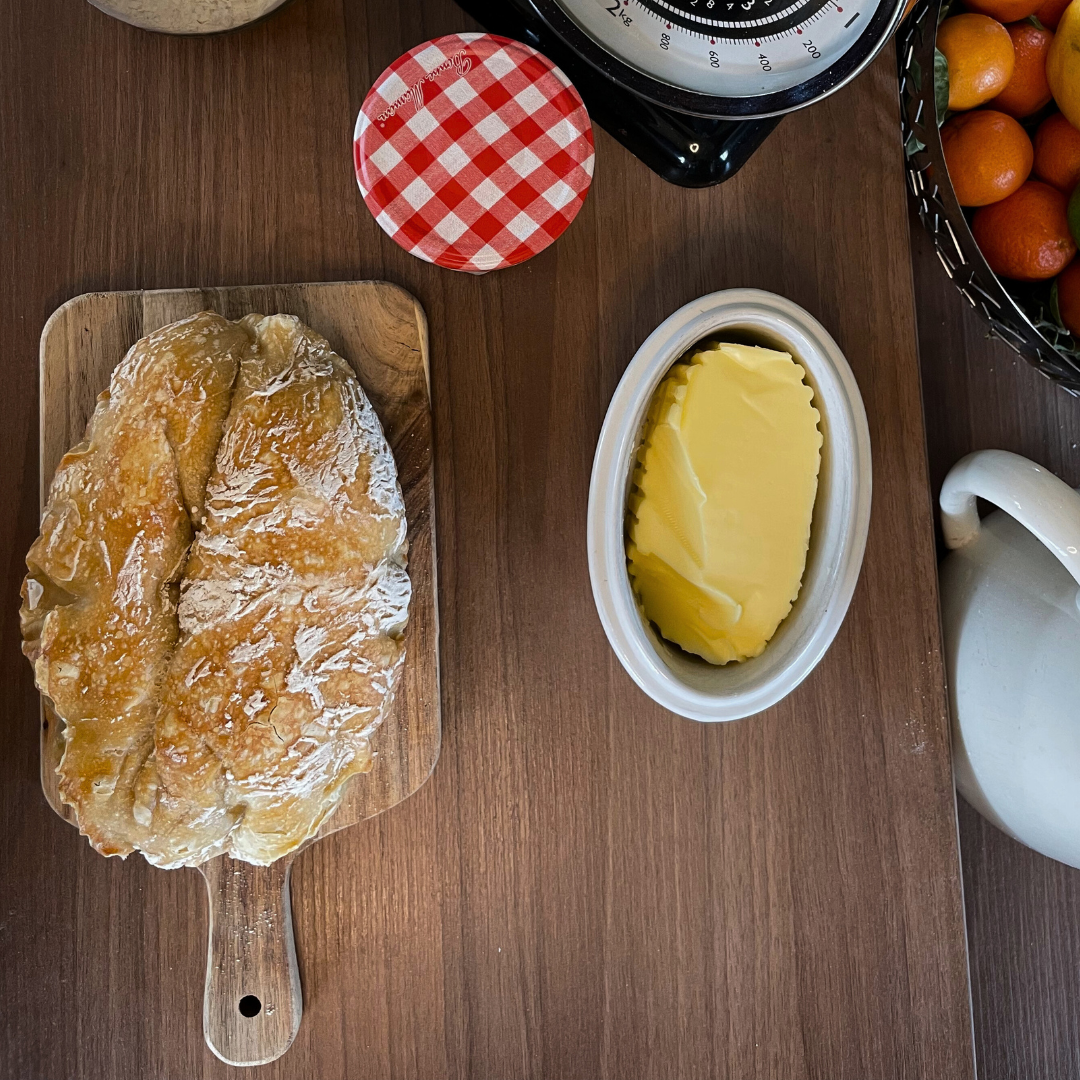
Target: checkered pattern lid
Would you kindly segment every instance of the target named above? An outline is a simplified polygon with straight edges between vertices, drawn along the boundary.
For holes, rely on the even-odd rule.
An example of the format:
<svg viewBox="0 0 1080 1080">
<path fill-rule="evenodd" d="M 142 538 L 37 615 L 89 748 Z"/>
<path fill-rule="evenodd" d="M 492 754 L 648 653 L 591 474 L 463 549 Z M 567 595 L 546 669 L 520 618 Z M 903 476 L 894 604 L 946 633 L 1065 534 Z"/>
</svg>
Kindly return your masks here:
<svg viewBox="0 0 1080 1080">
<path fill-rule="evenodd" d="M 384 231 L 410 253 L 444 267 L 479 272 L 516 265 L 543 250 L 565 230 L 581 208 L 595 167 L 591 123 L 580 96 L 564 74 L 545 57 L 525 44 L 492 35 L 468 33 L 445 36 L 419 45 L 393 63 L 377 80 L 363 103 L 353 136 L 356 176 L 366 204 Z"/>
</svg>

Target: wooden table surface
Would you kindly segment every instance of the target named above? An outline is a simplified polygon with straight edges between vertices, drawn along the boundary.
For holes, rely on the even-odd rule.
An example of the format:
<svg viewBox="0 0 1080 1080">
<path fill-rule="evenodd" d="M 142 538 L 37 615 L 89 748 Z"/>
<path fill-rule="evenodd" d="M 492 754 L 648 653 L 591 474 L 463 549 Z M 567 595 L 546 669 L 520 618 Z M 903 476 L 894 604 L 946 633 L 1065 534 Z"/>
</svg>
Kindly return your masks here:
<svg viewBox="0 0 1080 1080">
<path fill-rule="evenodd" d="M 974 1070 L 958 854 L 950 771 L 895 82 L 890 49 L 853 87 L 781 125 L 743 172 L 720 190 L 687 191 L 668 186 L 599 132 L 596 182 L 578 221 L 552 249 L 522 267 L 481 278 L 440 271 L 408 257 L 382 235 L 359 199 L 349 162 L 352 123 L 367 86 L 408 45 L 471 24 L 448 0 L 298 0 L 262 25 L 212 41 L 156 38 L 110 20 L 82 0 L 6 0 L 0 7 L 0 272 L 3 605 L 3 869 L 0 1076 L 23 1079 L 228 1076 L 201 1039 L 206 913 L 198 874 L 102 859 L 46 806 L 37 783 L 37 701 L 14 619 L 21 562 L 37 526 L 37 338 L 51 309 L 82 290 L 386 277 L 409 288 L 427 308 L 432 340 L 444 730 L 442 758 L 430 783 L 403 806 L 302 853 L 293 872 L 293 898 L 306 1013 L 294 1048 L 255 1077 L 469 1077 L 969 1080 Z M 820 667 L 787 701 L 752 721 L 706 727 L 668 715 L 640 695 L 610 652 L 591 602 L 583 538 L 592 451 L 610 394 L 637 345 L 669 312 L 697 295 L 737 284 L 780 291 L 817 315 L 848 355 L 868 404 L 875 465 L 873 520 L 863 575 L 844 628 Z"/>
<path fill-rule="evenodd" d="M 1080 927 L 1080 871 L 1031 852 L 993 827 L 961 802 L 960 823 L 977 1056 L 981 1080 L 1076 1080 L 1080 1075 Z M 915 217 L 911 228 L 930 469 L 935 499 L 948 468 L 967 452 L 995 447 L 1020 453 L 1048 467 L 1074 487 L 1080 485 L 1080 402 L 1040 376 L 1003 343 L 987 337 L 986 327 L 947 280 L 931 245 Z"/>
</svg>

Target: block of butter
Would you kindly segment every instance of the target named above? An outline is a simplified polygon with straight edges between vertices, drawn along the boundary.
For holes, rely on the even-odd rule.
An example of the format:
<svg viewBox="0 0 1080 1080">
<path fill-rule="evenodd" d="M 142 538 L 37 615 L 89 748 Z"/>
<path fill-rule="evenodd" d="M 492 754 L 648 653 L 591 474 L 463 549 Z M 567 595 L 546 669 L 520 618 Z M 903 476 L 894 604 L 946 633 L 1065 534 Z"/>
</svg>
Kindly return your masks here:
<svg viewBox="0 0 1080 1080">
<path fill-rule="evenodd" d="M 638 453 L 627 517 L 627 558 L 634 591 L 646 618 L 670 641 L 716 665 L 760 655 L 799 593 L 805 567 L 823 442 L 812 390 L 804 381 L 804 370 L 786 353 L 738 344 L 710 344 L 674 366 L 654 393 Z"/>
</svg>

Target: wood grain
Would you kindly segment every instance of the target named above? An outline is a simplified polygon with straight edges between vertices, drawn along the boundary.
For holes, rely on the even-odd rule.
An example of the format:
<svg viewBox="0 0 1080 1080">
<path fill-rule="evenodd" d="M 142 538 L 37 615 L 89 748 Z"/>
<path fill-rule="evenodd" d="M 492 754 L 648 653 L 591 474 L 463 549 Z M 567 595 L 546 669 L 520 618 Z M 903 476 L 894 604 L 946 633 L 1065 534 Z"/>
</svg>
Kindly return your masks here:
<svg viewBox="0 0 1080 1080">
<path fill-rule="evenodd" d="M 190 945 L 203 939 L 198 877 L 101 859 L 49 811 L 37 788 L 36 698 L 15 630 L 16 582 L 38 522 L 34 345 L 48 312 L 80 290 L 371 277 L 396 281 L 418 298 L 429 316 L 439 542 L 443 751 L 432 780 L 399 807 L 302 851 L 293 866 L 294 917 L 306 1015 L 291 1050 L 253 1077 L 730 1078 L 734 1080 L 967 1080 L 974 1075 L 962 905 L 951 779 L 893 60 L 887 55 L 835 97 L 783 121 L 740 175 L 716 190 L 688 191 L 666 185 L 598 131 L 596 180 L 579 217 L 554 246 L 524 265 L 480 278 L 440 270 L 406 255 L 379 231 L 357 192 L 350 155 L 353 120 L 374 77 L 412 44 L 474 25 L 448 0 L 299 0 L 266 22 L 220 39 L 147 36 L 65 0 L 13 0 L 0 6 L 0 148 L 11 149 L 0 172 L 0 307 L 6 393 L 0 396 L 5 573 L 4 646 L 3 860 L 8 873 L 0 1076 L 84 1078 L 229 1076 L 200 1038 L 203 970 Z M 683 302 L 734 285 L 786 294 L 821 320 L 848 356 L 868 405 L 875 468 L 873 518 L 862 578 L 844 628 L 817 671 L 782 705 L 746 722 L 708 726 L 677 719 L 645 700 L 611 654 L 591 601 L 585 545 L 586 497 L 595 441 L 619 374 L 648 333 Z"/>
<path fill-rule="evenodd" d="M 971 963 L 975 1038 L 982 1080 L 1053 1078 L 1063 1080 L 1080 1079 L 1080 1022 L 1075 1005 L 1080 995 L 1080 872 L 1020 846 L 962 803 L 959 818 Z M 1043 378 L 1001 342 L 988 338 L 985 326 L 947 280 L 917 219 L 911 225 L 930 468 L 935 499 L 948 468 L 967 452 L 990 448 L 1010 449 L 1043 464 L 1072 485 L 1080 485 L 1080 402 Z"/>
<path fill-rule="evenodd" d="M 203 1023 L 205 1039 L 216 1055 L 228 1064 L 249 1066 L 270 1063 L 286 1052 L 296 1037 L 302 1018 L 302 997 L 291 913 L 290 878 L 294 855 L 289 855 L 263 868 L 221 856 L 198 867 L 207 885 L 209 912 L 209 935 Z"/>
</svg>

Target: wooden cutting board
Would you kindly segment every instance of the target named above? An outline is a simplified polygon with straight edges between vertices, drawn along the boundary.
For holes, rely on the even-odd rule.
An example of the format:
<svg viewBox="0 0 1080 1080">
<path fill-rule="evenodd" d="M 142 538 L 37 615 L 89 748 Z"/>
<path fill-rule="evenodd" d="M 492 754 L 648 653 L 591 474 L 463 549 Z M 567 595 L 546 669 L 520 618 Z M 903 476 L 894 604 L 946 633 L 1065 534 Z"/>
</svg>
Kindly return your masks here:
<svg viewBox="0 0 1080 1080">
<path fill-rule="evenodd" d="M 137 339 L 168 323 L 209 308 L 233 319 L 251 312 L 294 314 L 322 335 L 351 363 L 380 418 L 397 463 L 408 519 L 409 569 L 413 590 L 406 640 L 406 663 L 393 709 L 375 737 L 375 763 L 371 772 L 351 779 L 343 804 L 310 842 L 389 809 L 423 786 L 439 756 L 441 732 L 438 657 L 433 470 L 426 317 L 418 302 L 403 289 L 382 281 L 95 293 L 72 298 L 52 315 L 42 333 L 40 355 L 40 450 L 42 507 L 57 465 L 67 449 L 81 439 L 87 421 L 118 360 Z M 210 923 L 203 1031 L 210 1048 L 228 1064 L 263 1064 L 285 1053 L 300 1026 L 302 995 L 293 939 L 289 890 L 293 854 L 263 868 L 222 856 L 199 867 L 209 889 Z M 41 783 L 52 809 L 74 825 L 74 812 L 60 801 L 55 770 L 62 753 L 61 724 L 45 706 L 41 734 Z"/>
</svg>

